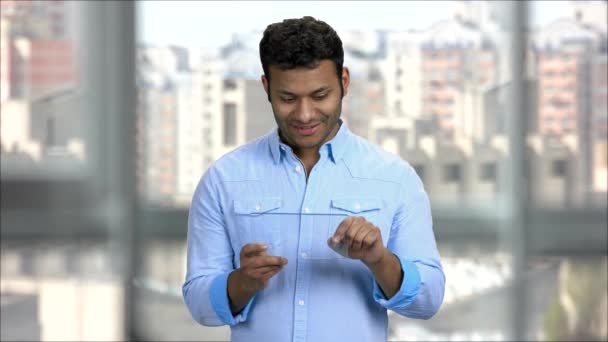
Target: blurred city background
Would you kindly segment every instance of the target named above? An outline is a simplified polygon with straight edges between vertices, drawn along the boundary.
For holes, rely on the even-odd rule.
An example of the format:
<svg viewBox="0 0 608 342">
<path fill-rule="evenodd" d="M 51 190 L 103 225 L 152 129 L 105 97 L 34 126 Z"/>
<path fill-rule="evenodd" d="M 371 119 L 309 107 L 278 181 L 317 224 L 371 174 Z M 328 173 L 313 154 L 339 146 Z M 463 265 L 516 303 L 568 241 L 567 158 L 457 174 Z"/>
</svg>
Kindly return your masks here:
<svg viewBox="0 0 608 342">
<path fill-rule="evenodd" d="M 187 214 L 192 194 L 202 174 L 219 156 L 275 128 L 272 112 L 260 82 L 259 41 L 267 24 L 287 18 L 311 15 L 332 24 L 342 38 L 352 79 L 342 116 L 351 130 L 410 162 L 423 181 L 432 202 L 435 232 L 447 280 L 445 300 L 440 312 L 430 321 L 416 321 L 390 314 L 389 336 L 392 341 L 441 340 L 608 340 L 608 250 L 607 205 L 608 173 L 608 79 L 607 1 L 566 1 L 294 2 L 232 2 L 2 1 L 0 9 L 1 241 L 0 340 L 84 341 L 121 340 L 229 340 L 228 327 L 204 328 L 192 320 L 180 296 L 185 273 Z"/>
</svg>

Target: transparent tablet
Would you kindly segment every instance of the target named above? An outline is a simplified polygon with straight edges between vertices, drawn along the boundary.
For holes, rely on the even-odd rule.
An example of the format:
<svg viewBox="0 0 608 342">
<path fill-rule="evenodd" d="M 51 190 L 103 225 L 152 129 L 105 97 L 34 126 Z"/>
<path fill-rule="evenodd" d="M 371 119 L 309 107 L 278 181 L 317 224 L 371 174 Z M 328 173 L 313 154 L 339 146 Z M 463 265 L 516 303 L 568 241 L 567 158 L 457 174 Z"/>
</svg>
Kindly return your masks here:
<svg viewBox="0 0 608 342">
<path fill-rule="evenodd" d="M 333 244 L 329 241 L 340 224 L 349 215 L 332 213 L 320 213 L 268 212 L 255 216 L 250 220 L 254 222 L 250 230 L 256 233 L 248 235 L 246 241 L 242 241 L 243 245 L 247 243 L 263 243 L 268 245 L 268 255 L 286 255 L 286 248 L 297 248 L 298 244 L 296 240 L 298 236 L 297 232 L 289 232 L 293 228 L 298 229 L 301 236 L 300 241 L 305 241 L 305 245 L 299 247 L 300 251 L 299 258 L 315 260 L 327 260 L 338 259 L 347 257 L 347 250 L 342 243 Z"/>
</svg>

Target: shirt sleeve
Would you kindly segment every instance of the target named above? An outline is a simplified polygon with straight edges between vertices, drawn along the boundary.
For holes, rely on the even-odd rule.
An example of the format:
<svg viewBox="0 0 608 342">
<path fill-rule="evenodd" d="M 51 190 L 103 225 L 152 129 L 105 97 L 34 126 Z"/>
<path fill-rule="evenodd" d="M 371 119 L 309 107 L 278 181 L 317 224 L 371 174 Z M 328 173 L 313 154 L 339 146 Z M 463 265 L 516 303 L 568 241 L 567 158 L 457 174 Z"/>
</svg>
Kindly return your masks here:
<svg viewBox="0 0 608 342">
<path fill-rule="evenodd" d="M 445 277 L 440 260 L 432 227 L 432 220 L 430 202 L 422 183 L 412 168 L 408 165 L 402 185 L 404 200 L 398 207 L 392 225 L 387 248 L 398 257 L 403 271 L 403 279 L 399 290 L 391 299 L 386 298 L 375 281 L 373 296 L 377 303 L 401 315 L 412 318 L 427 319 L 432 317 L 439 309 L 443 300 L 445 284 Z"/>
<path fill-rule="evenodd" d="M 386 298 L 378 283 L 374 281 L 373 297 L 378 303 L 386 308 L 396 311 L 403 309 L 413 303 L 417 296 L 420 286 L 420 275 L 416 266 L 413 262 L 404 259 L 397 256 L 404 275 L 400 288 L 396 294 L 389 299 Z"/>
<path fill-rule="evenodd" d="M 184 301 L 193 318 L 201 324 L 207 326 L 234 325 L 246 320 L 255 298 L 251 299 L 244 309 L 235 316 L 231 313 L 227 289 L 227 282 L 229 274 L 234 270 L 234 253 L 226 232 L 218 190 L 219 181 L 215 171 L 212 166 L 203 176 L 194 194 L 189 214 L 187 240 L 187 269 L 185 282 L 182 288 Z"/>
</svg>

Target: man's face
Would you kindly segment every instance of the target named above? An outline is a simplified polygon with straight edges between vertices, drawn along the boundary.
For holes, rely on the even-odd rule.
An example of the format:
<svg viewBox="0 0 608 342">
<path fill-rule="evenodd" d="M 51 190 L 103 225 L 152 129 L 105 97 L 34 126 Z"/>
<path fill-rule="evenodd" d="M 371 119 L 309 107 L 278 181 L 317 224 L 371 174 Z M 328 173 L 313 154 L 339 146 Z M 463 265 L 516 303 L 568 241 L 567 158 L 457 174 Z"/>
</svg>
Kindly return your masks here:
<svg viewBox="0 0 608 342">
<path fill-rule="evenodd" d="M 338 122 L 341 112 L 342 96 L 340 86 L 341 81 L 345 96 L 346 95 L 349 83 L 349 73 L 347 67 L 343 68 L 342 78 L 337 78 L 335 64 L 329 60 L 322 60 L 317 67 L 311 69 L 302 67 L 289 70 L 282 70 L 274 65 L 269 66 L 270 81 L 262 75 L 262 83 L 270 98 L 273 111 L 283 141 L 292 147 L 297 154 L 306 150 L 318 150 L 322 144 L 334 137 L 339 127 Z"/>
</svg>

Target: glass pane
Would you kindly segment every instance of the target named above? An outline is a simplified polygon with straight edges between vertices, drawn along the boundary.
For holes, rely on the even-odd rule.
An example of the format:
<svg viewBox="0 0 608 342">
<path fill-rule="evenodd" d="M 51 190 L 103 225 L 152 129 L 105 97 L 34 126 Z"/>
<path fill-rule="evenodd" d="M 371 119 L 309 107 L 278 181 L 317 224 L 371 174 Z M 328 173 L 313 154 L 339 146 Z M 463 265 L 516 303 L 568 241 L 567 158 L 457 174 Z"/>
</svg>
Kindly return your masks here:
<svg viewBox="0 0 608 342">
<path fill-rule="evenodd" d="M 531 301 L 526 308 L 526 314 L 529 319 L 534 338 L 540 340 L 554 341 L 558 340 L 597 341 L 605 340 L 608 336 L 608 295 L 606 291 L 608 284 L 608 269 L 607 256 L 563 256 L 537 257 L 531 258 L 527 285 Z"/>
<path fill-rule="evenodd" d="M 532 7 L 532 15 L 540 20 L 530 31 L 528 77 L 532 88 L 529 94 L 528 155 L 531 198 L 536 207 L 549 208 L 606 208 L 608 139 L 608 97 L 608 71 L 606 1 L 573 1 L 569 2 L 556 2 L 550 11 L 544 11 L 538 1 Z"/>
<path fill-rule="evenodd" d="M 24 179 L 45 179 L 80 175 L 86 160 L 86 118 L 79 109 L 82 104 L 82 71 L 79 55 L 82 45 L 78 12 L 81 6 L 72 1 L 3 1 L 0 52 L 0 69 L 1 169 L 3 178 Z"/>
<path fill-rule="evenodd" d="M 507 18 L 499 15 L 508 4 L 445 2 L 429 4 L 415 2 L 409 5 L 383 4 L 389 13 L 408 13 L 411 9 L 422 14 L 404 21 L 403 17 L 379 21 L 370 18 L 364 22 L 340 17 L 332 18 L 331 8 L 339 9 L 340 3 L 325 2 L 327 10 L 319 10 L 319 17 L 333 22 L 341 35 L 352 80 L 349 95 L 345 97 L 342 116 L 352 131 L 403 157 L 419 170 L 425 169 L 423 180 L 436 208 L 468 207 L 497 209 L 503 196 L 507 151 L 505 120 L 508 109 L 508 87 L 505 83 L 509 78 Z M 139 95 L 138 116 L 138 162 L 140 195 L 148 205 L 175 208 L 186 208 L 200 176 L 212 162 L 228 151 L 269 131 L 275 126 L 268 100 L 259 81 L 262 72 L 257 49 L 261 33 L 268 23 L 299 14 L 298 8 L 275 4 L 272 15 L 245 16 L 229 29 L 217 24 L 219 18 L 233 12 L 227 5 L 215 2 L 200 4 L 179 3 L 170 10 L 165 2 L 141 4 L 140 37 L 138 56 Z M 164 15 L 178 16 L 184 20 L 161 32 L 153 21 Z M 191 22 L 199 30 L 216 33 L 213 38 L 194 35 L 185 22 Z M 484 176 L 482 166 L 489 163 L 496 164 L 493 178 Z M 348 6 L 353 13 L 364 13 L 369 3 Z M 243 5 L 252 9 L 270 5 L 262 1 Z M 198 13 L 209 20 L 196 20 L 192 13 Z"/>
<path fill-rule="evenodd" d="M 428 321 L 415 321 L 390 313 L 391 323 L 389 340 L 394 341 L 503 341 L 513 340 L 510 336 L 510 318 L 508 309 L 511 299 L 510 284 L 513 278 L 511 267 L 512 260 L 509 251 L 501 249 L 491 240 L 484 243 L 468 242 L 446 242 L 439 245 L 447 281 L 443 306 L 439 313 Z"/>
<path fill-rule="evenodd" d="M 402 157 L 414 167 L 430 196 L 435 216 L 444 218 L 435 222 L 435 230 L 447 278 L 446 299 L 438 316 L 427 322 L 406 319 L 390 313 L 390 340 L 464 339 L 507 340 L 513 337 L 513 312 L 510 308 L 513 257 L 506 241 L 512 238 L 504 216 L 509 151 L 507 121 L 511 113 L 510 17 L 512 2 L 367 2 L 315 2 L 291 3 L 251 1 L 238 3 L 239 13 L 234 12 L 235 3 L 207 2 L 155 2 L 139 2 L 138 61 L 138 184 L 143 206 L 138 238 L 144 241 L 135 304 L 142 316 L 137 315 L 135 332 L 142 339 L 222 340 L 229 336 L 229 327 L 203 327 L 193 321 L 180 297 L 185 263 L 187 212 L 194 190 L 201 176 L 210 165 L 225 153 L 277 127 L 260 81 L 262 73 L 258 49 L 263 30 L 271 23 L 308 14 L 325 21 L 336 29 L 345 46 L 345 65 L 349 67 L 352 79 L 348 95 L 344 98 L 342 117 L 353 132 Z M 455 225 L 449 216 L 453 213 L 480 218 Z M 491 315 L 487 306 L 478 305 L 476 310 L 461 310 L 474 303 L 482 303 L 488 296 L 492 298 Z M 377 18 L 366 13 L 383 13 Z"/>
<path fill-rule="evenodd" d="M 102 102 L 109 107 L 112 99 L 106 96 L 104 79 L 89 74 L 92 68 L 96 69 L 106 60 L 99 54 L 91 52 L 98 48 L 105 52 L 104 45 L 109 41 L 100 38 L 100 21 L 107 19 L 93 2 L 71 1 L 3 1 L 0 5 L 0 101 L 1 137 L 0 216 L 1 236 L 0 341 L 80 341 L 91 340 L 118 341 L 125 340 L 126 323 L 125 303 L 127 296 L 124 278 L 127 267 L 122 235 L 131 228 L 122 221 L 127 206 L 115 199 L 108 201 L 106 196 L 112 186 L 104 178 L 115 169 L 115 164 L 99 164 L 100 159 L 107 160 L 106 150 L 93 148 L 102 147 L 109 136 L 108 126 L 96 125 L 94 131 L 89 128 L 113 115 L 95 104 Z M 110 64 L 108 69 L 119 70 L 119 66 Z M 112 181 L 119 182 L 125 175 L 121 174 Z"/>
<path fill-rule="evenodd" d="M 1 275 L 2 279 L 1 298 L 1 339 L 8 341 L 75 341 L 92 340 L 119 341 L 124 339 L 124 309 L 125 293 L 121 279 L 124 266 L 117 257 L 121 250 L 110 242 L 102 239 L 66 239 L 61 237 L 42 239 L 22 239 L 6 238 L 3 234 L 1 258 Z M 55 228 L 40 224 L 40 228 Z M 81 230 L 89 228 L 82 225 Z"/>
</svg>

